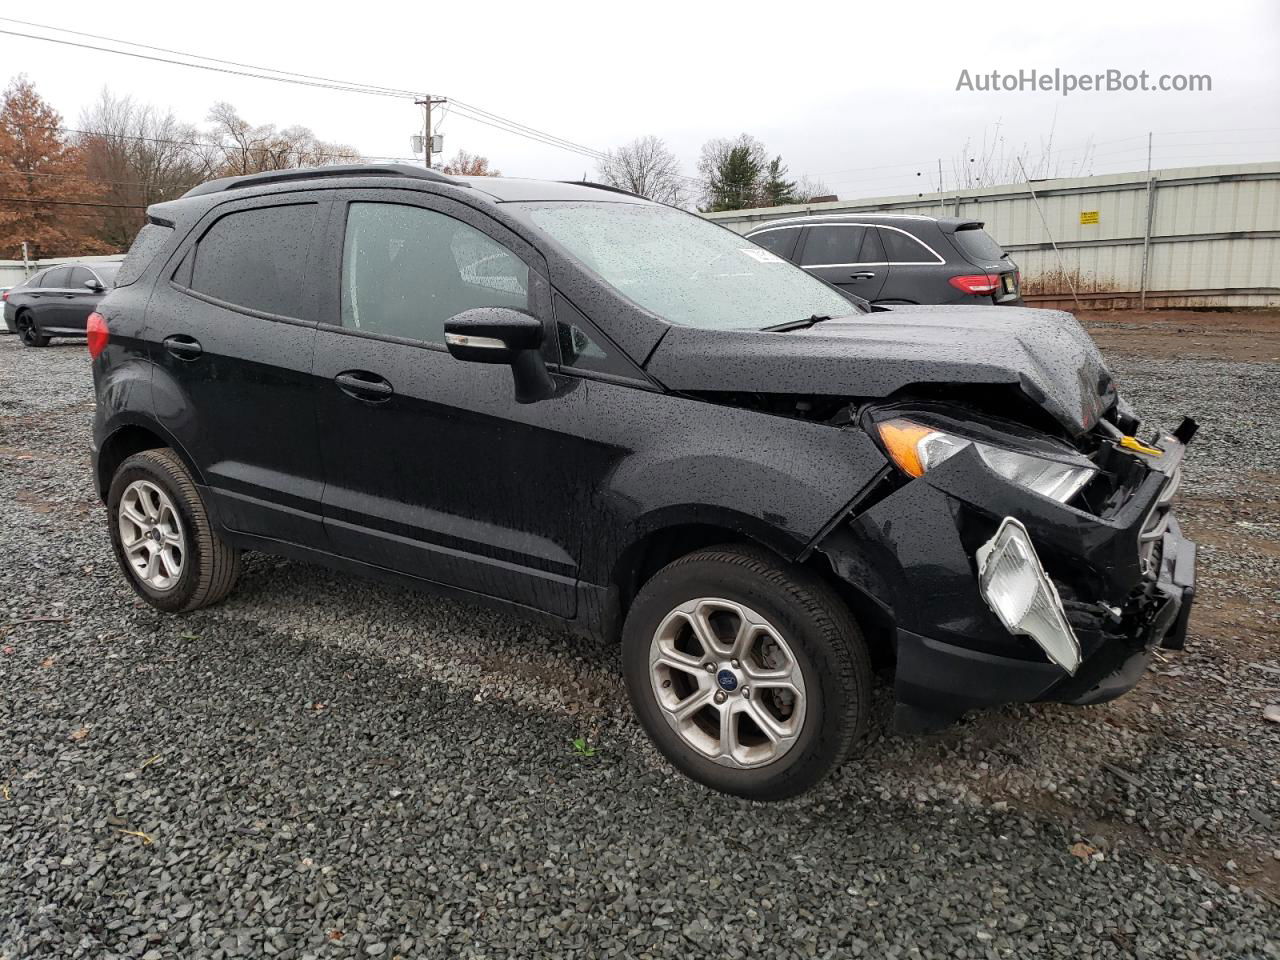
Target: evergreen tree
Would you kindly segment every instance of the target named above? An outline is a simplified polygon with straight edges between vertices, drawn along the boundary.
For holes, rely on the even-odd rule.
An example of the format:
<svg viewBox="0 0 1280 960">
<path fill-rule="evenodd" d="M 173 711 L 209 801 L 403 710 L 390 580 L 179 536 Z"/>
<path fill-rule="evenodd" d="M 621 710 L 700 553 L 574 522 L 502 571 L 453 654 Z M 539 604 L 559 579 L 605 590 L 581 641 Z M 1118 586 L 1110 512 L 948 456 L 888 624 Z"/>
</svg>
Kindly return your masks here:
<svg viewBox="0 0 1280 960">
<path fill-rule="evenodd" d="M 798 196 L 796 182 L 785 179 L 788 171 L 779 154 L 770 162 L 764 177 L 760 206 L 775 206 L 803 202 L 803 198 Z"/>
<path fill-rule="evenodd" d="M 763 166 L 756 152 L 747 143 L 739 143 L 729 147 L 718 160 L 712 169 L 708 189 L 710 201 L 709 210 L 714 211 L 747 209 L 755 206 L 760 189 Z"/>
</svg>

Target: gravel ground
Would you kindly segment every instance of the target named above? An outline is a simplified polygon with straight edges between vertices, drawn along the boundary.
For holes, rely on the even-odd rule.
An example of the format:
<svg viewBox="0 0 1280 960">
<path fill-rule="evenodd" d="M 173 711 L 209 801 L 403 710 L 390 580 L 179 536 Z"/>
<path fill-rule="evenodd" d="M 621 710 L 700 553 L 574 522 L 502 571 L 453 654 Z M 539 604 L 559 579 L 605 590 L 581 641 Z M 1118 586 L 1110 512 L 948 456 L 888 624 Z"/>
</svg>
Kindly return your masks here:
<svg viewBox="0 0 1280 960">
<path fill-rule="evenodd" d="M 1023 706 L 972 717 L 945 734 L 920 740 L 877 736 L 866 754 L 801 800 L 767 806 L 716 796 L 676 776 L 644 740 L 624 701 L 617 651 L 495 614 L 270 558 L 250 557 L 237 592 L 222 606 L 177 618 L 138 603 L 116 569 L 86 463 L 93 395 L 82 343 L 24 351 L 12 336 L 0 340 L 0 959 L 35 957 L 851 957 L 1280 957 L 1280 726 L 1263 720 L 1263 706 L 1280 700 L 1280 510 L 1274 494 L 1280 427 L 1280 364 L 1113 356 L 1121 386 L 1149 420 L 1172 424 L 1186 410 L 1202 421 L 1180 503 L 1184 525 L 1201 543 L 1202 592 L 1187 653 L 1168 653 L 1130 697 L 1098 707 Z"/>
</svg>

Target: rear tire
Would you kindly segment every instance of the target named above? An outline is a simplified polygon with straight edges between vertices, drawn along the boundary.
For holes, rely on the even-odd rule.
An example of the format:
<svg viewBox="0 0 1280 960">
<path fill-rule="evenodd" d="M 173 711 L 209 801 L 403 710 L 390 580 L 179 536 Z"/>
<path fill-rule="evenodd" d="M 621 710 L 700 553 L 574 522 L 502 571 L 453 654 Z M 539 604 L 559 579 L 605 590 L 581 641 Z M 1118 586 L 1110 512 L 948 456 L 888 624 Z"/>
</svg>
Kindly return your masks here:
<svg viewBox="0 0 1280 960">
<path fill-rule="evenodd" d="M 33 314 L 27 310 L 22 310 L 15 316 L 15 325 L 19 336 L 25 347 L 44 347 L 48 345 L 50 338 L 40 333 Z"/>
<path fill-rule="evenodd" d="M 232 590 L 240 571 L 240 553 L 222 540 L 210 523 L 207 511 L 189 470 L 170 449 L 145 450 L 126 459 L 113 475 L 107 502 L 112 543 L 118 563 L 133 589 L 152 605 L 167 612 L 186 612 L 218 602 Z"/>
<path fill-rule="evenodd" d="M 822 580 L 762 549 L 735 545 L 697 551 L 664 567 L 643 586 L 628 613 L 623 634 L 624 673 L 631 702 L 641 723 L 662 753 L 685 775 L 713 789 L 756 800 L 776 800 L 798 795 L 818 783 L 842 761 L 867 729 L 872 670 L 865 642 L 848 608 Z"/>
</svg>

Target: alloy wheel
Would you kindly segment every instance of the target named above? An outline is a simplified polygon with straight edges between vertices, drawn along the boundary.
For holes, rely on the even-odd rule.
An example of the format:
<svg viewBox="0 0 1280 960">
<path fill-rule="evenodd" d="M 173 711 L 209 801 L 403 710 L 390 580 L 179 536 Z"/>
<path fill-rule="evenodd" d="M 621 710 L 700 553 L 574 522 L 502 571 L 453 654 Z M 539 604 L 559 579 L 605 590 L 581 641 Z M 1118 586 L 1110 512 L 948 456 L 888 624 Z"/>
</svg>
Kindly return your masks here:
<svg viewBox="0 0 1280 960">
<path fill-rule="evenodd" d="M 159 486 L 147 480 L 136 480 L 126 488 L 119 502 L 117 520 L 124 554 L 135 576 L 154 590 L 161 592 L 172 589 L 181 577 L 187 553 L 183 527 L 173 502 Z"/>
<path fill-rule="evenodd" d="M 688 746 L 719 765 L 742 769 L 758 767 L 777 761 L 795 745 L 803 726 L 807 701 L 805 683 L 799 663 L 782 633 L 761 615 L 747 606 L 721 598 L 697 598 L 683 603 L 667 615 L 659 625 L 650 644 L 649 667 L 653 693 L 669 726 Z"/>
</svg>

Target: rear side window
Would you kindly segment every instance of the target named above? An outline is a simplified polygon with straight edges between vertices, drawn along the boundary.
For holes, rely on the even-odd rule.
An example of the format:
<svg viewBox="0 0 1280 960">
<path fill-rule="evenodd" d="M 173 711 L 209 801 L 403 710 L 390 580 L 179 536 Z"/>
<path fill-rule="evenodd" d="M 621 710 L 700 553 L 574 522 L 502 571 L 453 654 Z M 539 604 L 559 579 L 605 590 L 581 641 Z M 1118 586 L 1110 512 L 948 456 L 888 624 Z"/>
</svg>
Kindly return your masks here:
<svg viewBox="0 0 1280 960">
<path fill-rule="evenodd" d="M 133 283 L 140 277 L 160 250 L 173 234 L 173 228 L 155 223 L 147 223 L 137 234 L 124 261 L 120 266 L 114 285 L 120 287 Z"/>
<path fill-rule="evenodd" d="M 249 209 L 227 214 L 213 224 L 196 245 L 190 285 L 193 290 L 224 302 L 267 314 L 295 318 L 301 317 L 301 288 L 307 250 L 312 231 L 317 204 L 296 204 Z"/>
<path fill-rule="evenodd" d="M 966 258 L 976 263 L 986 263 L 1000 260 L 1006 256 L 1005 250 L 983 229 L 970 227 L 956 230 L 953 236 L 955 244 Z"/>
<path fill-rule="evenodd" d="M 892 264 L 935 264 L 942 261 L 919 241 L 905 232 L 895 228 L 881 227 L 879 231 L 886 251 L 888 262 Z"/>
<path fill-rule="evenodd" d="M 512 252 L 482 232 L 445 214 L 419 207 L 392 203 L 358 202 L 350 204 L 344 245 L 342 287 L 342 323 L 344 327 L 442 345 L 445 320 L 475 307 L 498 306 L 529 310 L 528 266 Z"/>
</svg>

